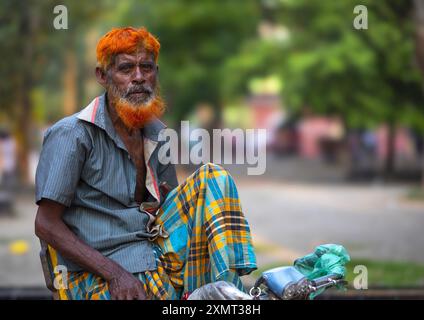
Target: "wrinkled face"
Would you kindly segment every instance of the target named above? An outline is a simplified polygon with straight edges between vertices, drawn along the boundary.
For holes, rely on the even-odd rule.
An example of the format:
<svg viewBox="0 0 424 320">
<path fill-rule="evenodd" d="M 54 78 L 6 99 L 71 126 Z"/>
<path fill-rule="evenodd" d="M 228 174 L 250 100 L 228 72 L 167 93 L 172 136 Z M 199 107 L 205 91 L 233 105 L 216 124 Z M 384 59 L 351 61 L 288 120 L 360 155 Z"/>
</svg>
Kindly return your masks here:
<svg viewBox="0 0 424 320">
<path fill-rule="evenodd" d="M 149 53 L 145 49 L 141 49 L 133 54 L 122 53 L 117 55 L 105 72 L 101 67 L 96 67 L 96 76 L 98 81 L 107 91 L 110 103 L 116 111 L 119 117 L 128 128 L 141 128 L 147 123 L 155 117 L 159 117 L 165 112 L 165 105 L 159 94 L 159 87 L 157 84 L 158 67 L 155 63 L 153 54 Z"/>
<path fill-rule="evenodd" d="M 116 95 L 134 105 L 143 105 L 149 103 L 155 96 L 158 68 L 155 63 L 153 55 L 144 49 L 140 49 L 140 50 L 132 54 L 121 53 L 116 56 L 113 62 L 107 71 L 107 88 L 110 94 L 118 98 Z"/>
</svg>

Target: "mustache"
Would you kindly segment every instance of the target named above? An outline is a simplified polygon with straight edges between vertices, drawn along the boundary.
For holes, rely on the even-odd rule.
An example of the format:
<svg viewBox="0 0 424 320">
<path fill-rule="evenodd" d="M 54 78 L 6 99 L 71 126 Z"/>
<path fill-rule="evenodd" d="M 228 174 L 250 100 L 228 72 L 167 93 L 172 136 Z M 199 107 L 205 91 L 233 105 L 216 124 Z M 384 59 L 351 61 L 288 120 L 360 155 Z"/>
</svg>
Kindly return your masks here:
<svg viewBox="0 0 424 320">
<path fill-rule="evenodd" d="M 128 97 L 130 94 L 137 93 L 144 93 L 150 95 L 153 93 L 153 89 L 149 86 L 145 85 L 135 85 L 133 86 L 128 88 L 124 96 L 124 97 Z"/>
</svg>

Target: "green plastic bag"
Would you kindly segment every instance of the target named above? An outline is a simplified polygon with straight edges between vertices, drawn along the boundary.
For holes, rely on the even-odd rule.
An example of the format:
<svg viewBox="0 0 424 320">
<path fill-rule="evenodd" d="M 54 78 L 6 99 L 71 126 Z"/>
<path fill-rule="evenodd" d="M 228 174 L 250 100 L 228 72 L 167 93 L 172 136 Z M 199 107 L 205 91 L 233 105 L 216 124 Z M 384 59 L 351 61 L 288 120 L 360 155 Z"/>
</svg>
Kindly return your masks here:
<svg viewBox="0 0 424 320">
<path fill-rule="evenodd" d="M 316 247 L 314 252 L 294 261 L 294 267 L 308 278 L 311 280 L 331 274 L 336 274 L 345 277 L 346 273 L 346 269 L 345 264 L 350 261 L 350 257 L 346 250 L 343 246 L 335 244 L 324 244 Z M 326 289 L 322 289 L 310 295 L 311 299 L 324 291 Z"/>
</svg>

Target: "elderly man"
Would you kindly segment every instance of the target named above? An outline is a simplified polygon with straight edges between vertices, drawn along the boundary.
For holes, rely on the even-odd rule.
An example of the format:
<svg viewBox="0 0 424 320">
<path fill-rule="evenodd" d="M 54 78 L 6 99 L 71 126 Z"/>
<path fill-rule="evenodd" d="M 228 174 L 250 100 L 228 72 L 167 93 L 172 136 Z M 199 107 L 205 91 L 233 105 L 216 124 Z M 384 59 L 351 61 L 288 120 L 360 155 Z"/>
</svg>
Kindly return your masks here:
<svg viewBox="0 0 424 320">
<path fill-rule="evenodd" d="M 164 143 L 158 135 L 165 126 L 158 118 L 164 113 L 164 104 L 160 96 L 157 84 L 159 41 L 145 29 L 122 28 L 114 29 L 101 38 L 97 46 L 96 78 L 107 92 L 96 98 L 80 112 L 60 120 L 46 132 L 36 175 L 36 202 L 39 206 L 35 223 L 35 234 L 47 243 L 55 264 L 67 267 L 67 281 L 59 290 L 60 299 L 180 299 L 202 285 L 220 280 L 231 282 L 243 290 L 240 277 L 257 268 L 248 224 L 242 213 L 234 181 L 224 169 L 214 164 L 205 164 L 182 183 L 178 184 L 174 166 L 159 159 L 158 150 Z"/>
</svg>

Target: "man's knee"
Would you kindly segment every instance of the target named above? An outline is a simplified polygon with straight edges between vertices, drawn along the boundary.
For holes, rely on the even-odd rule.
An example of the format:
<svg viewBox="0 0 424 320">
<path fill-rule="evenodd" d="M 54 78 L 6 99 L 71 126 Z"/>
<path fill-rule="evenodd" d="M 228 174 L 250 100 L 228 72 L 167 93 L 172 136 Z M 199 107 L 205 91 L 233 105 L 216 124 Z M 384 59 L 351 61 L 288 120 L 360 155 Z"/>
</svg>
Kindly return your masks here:
<svg viewBox="0 0 424 320">
<path fill-rule="evenodd" d="M 203 165 L 199 168 L 199 171 L 203 171 L 206 172 L 206 177 L 208 178 L 213 177 L 214 172 L 215 173 L 219 173 L 220 176 L 228 176 L 229 174 L 227 170 L 221 166 L 211 162 L 210 162 Z"/>
<path fill-rule="evenodd" d="M 205 164 L 200 167 L 200 169 L 205 169 L 211 171 L 217 170 L 222 171 L 226 171 L 226 169 L 225 169 L 219 165 L 211 162 L 209 162 Z"/>
</svg>

